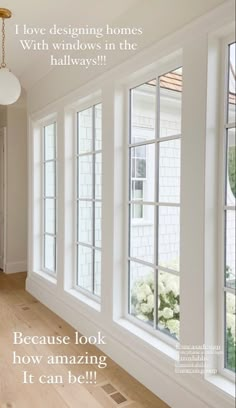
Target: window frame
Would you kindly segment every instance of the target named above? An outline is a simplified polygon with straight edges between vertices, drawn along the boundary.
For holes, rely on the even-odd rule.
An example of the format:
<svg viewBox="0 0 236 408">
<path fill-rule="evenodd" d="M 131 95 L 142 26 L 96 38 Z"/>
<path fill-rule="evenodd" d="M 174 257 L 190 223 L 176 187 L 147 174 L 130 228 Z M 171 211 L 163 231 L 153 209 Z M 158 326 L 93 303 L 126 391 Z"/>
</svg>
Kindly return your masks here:
<svg viewBox="0 0 236 408">
<path fill-rule="evenodd" d="M 103 195 L 103 188 L 100 200 L 93 197 L 91 199 L 87 198 L 79 199 L 78 195 L 78 158 L 80 158 L 78 141 L 79 137 L 78 126 L 78 117 L 79 113 L 92 108 L 92 138 L 93 148 L 90 152 L 80 154 L 83 156 L 90 155 L 94 158 L 98 153 L 102 155 L 103 149 L 96 150 L 94 145 L 95 139 L 95 106 L 102 104 L 102 100 L 100 96 L 90 99 L 84 103 L 78 103 L 73 107 L 74 125 L 74 130 L 73 143 L 74 147 L 73 162 L 74 184 L 73 193 L 73 218 L 74 220 L 73 237 L 73 288 L 79 293 L 80 293 L 89 299 L 100 305 L 102 301 L 102 296 L 96 295 L 93 288 L 93 293 L 78 285 L 78 251 L 80 242 L 79 242 L 77 234 L 78 215 L 77 208 L 79 201 L 90 202 L 93 204 L 93 219 L 92 223 L 93 229 L 92 234 L 94 238 L 95 214 L 95 206 L 96 202 L 100 202 L 102 211 Z M 101 242 L 101 249 L 92 244 L 90 245 L 81 242 L 81 245 L 91 249 L 93 254 L 92 256 L 93 268 L 93 283 L 95 280 L 95 251 L 98 250 L 101 254 L 101 272 L 102 270 L 102 239 Z M 92 188 L 94 191 L 95 187 L 94 179 L 95 169 L 93 165 L 92 182 Z"/>
<path fill-rule="evenodd" d="M 125 177 L 125 185 L 124 200 L 125 204 L 124 213 L 125 236 L 123 249 L 124 257 L 124 290 L 122 314 L 126 320 L 143 330 L 144 333 L 148 333 L 174 348 L 180 342 L 172 336 L 165 333 L 157 328 L 151 327 L 133 316 L 129 312 L 129 300 L 130 296 L 129 275 L 129 260 L 132 259 L 129 255 L 129 236 L 130 232 L 129 219 L 129 205 L 135 200 L 130 200 L 129 196 L 130 188 L 130 156 L 129 152 L 131 147 L 136 145 L 135 143 L 131 143 L 130 137 L 131 133 L 131 90 L 153 79 L 157 80 L 155 100 L 155 106 L 159 97 L 159 77 L 177 69 L 181 67 L 184 70 L 182 55 L 178 55 L 174 58 L 172 58 L 161 66 L 155 68 L 157 69 L 147 71 L 143 74 L 133 80 L 127 81 L 124 87 L 125 99 L 124 107 L 125 111 L 125 116 L 126 130 L 124 133 L 124 143 Z M 158 145 L 162 142 L 176 139 L 181 140 L 182 134 L 160 137 L 159 132 L 159 126 L 156 126 L 159 122 L 159 111 L 157 108 L 155 114 L 155 134 L 154 139 L 143 142 L 144 145 L 151 144 L 155 144 L 155 158 L 157 153 Z M 177 272 L 163 267 L 162 271 L 178 276 L 180 280 L 180 270 Z M 135 219 L 135 222 L 141 225 L 143 223 L 143 219 Z M 164 203 L 168 206 L 172 207 L 173 203 Z M 140 202 L 149 205 L 150 203 L 141 200 Z M 156 225 L 156 210 L 154 216 L 154 222 Z M 181 197 L 180 202 L 176 207 L 181 208 Z M 158 173 L 157 167 L 155 170 L 155 178 Z M 156 287 L 156 273 L 154 277 L 154 282 Z M 155 165 L 158 166 L 158 160 L 155 159 Z M 155 208 L 158 204 L 156 203 L 152 206 Z M 156 266 L 154 270 L 158 271 L 158 266 Z M 155 191 L 157 188 L 157 183 L 155 183 Z M 183 118 L 181 114 L 181 123 Z M 181 113 L 183 108 L 181 105 Z M 144 261 L 144 265 L 148 265 Z M 141 259 L 139 264 L 142 264 Z M 155 192 L 155 197 L 156 199 L 156 190 Z"/>
<path fill-rule="evenodd" d="M 57 277 L 57 268 L 58 264 L 57 259 L 58 250 L 57 252 L 58 230 L 58 152 L 57 129 L 57 119 L 54 117 L 41 123 L 41 130 L 40 134 L 41 138 L 41 169 L 40 173 L 41 181 L 41 270 L 48 275 L 53 277 Z M 54 196 L 49 198 L 54 199 L 55 205 L 55 234 L 45 233 L 45 205 L 47 197 L 45 195 L 45 163 L 54 161 L 55 165 L 55 177 L 54 182 L 55 192 Z M 54 125 L 55 139 L 55 155 L 54 159 L 50 160 L 45 160 L 45 128 L 50 125 Z M 55 271 L 53 271 L 45 267 L 45 236 L 49 236 L 53 237 L 55 242 L 54 257 L 55 257 L 54 261 Z"/>
<path fill-rule="evenodd" d="M 235 42 L 235 37 L 233 33 L 221 39 L 220 49 L 221 47 L 221 56 L 220 64 L 221 66 L 221 81 L 220 104 L 220 121 L 219 144 L 219 172 L 218 174 L 220 183 L 218 200 L 219 206 L 218 212 L 219 220 L 219 235 L 218 268 L 219 281 L 218 288 L 218 316 L 220 317 L 219 321 L 218 334 L 219 344 L 221 347 L 222 353 L 218 361 L 218 370 L 221 375 L 231 381 L 235 381 L 235 373 L 226 367 L 226 340 L 225 333 L 226 329 L 225 308 L 225 301 L 226 293 L 233 293 L 236 297 L 236 292 L 234 289 L 226 288 L 225 281 L 225 263 L 226 241 L 226 217 L 227 211 L 231 209 L 235 211 L 235 207 L 228 206 L 225 201 L 227 180 L 227 135 L 229 128 L 236 128 L 236 122 L 228 123 L 228 94 L 229 74 L 228 70 L 229 54 L 229 45 Z"/>
</svg>

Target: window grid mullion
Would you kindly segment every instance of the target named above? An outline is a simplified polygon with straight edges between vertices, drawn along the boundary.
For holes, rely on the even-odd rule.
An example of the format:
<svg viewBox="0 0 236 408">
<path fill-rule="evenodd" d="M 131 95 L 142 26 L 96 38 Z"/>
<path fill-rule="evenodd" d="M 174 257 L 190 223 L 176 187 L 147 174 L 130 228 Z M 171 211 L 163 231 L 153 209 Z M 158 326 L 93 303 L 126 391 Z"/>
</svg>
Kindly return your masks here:
<svg viewBox="0 0 236 408">
<path fill-rule="evenodd" d="M 129 90 L 129 113 L 128 111 L 129 117 L 129 126 L 128 124 L 129 129 L 128 140 L 129 138 L 128 155 L 128 195 L 129 201 L 132 200 L 132 148 L 131 144 L 132 136 L 132 123 L 131 125 L 132 117 L 132 92 L 133 91 Z M 130 254 L 131 248 L 131 223 L 132 207 L 132 203 L 128 204 L 128 282 L 127 286 L 128 292 L 128 313 L 131 314 L 131 287 L 130 283 L 131 277 L 131 263 L 130 258 L 131 252 Z"/>
<path fill-rule="evenodd" d="M 75 202 L 81 201 L 79 202 L 94 202 L 99 203 L 97 202 L 101 203 L 102 201 L 101 199 L 97 199 L 96 197 L 96 199 L 90 198 L 77 198 L 76 197 Z"/>
<path fill-rule="evenodd" d="M 85 247 L 88 248 L 98 251 L 101 251 L 101 248 L 96 246 L 96 245 L 89 244 L 82 241 L 76 241 L 76 245 L 80 245 Z"/>
<path fill-rule="evenodd" d="M 130 261 L 142 264 L 143 265 L 151 268 L 157 270 L 163 271 L 176 276 L 180 276 L 180 272 L 176 270 L 168 268 L 165 267 L 160 265 L 161 266 L 156 265 L 153 263 L 145 261 L 142 260 L 134 257 L 129 256 L 128 259 Z M 82 245 L 86 245 L 85 244 L 82 243 Z M 92 247 L 88 245 L 87 245 L 88 247 Z"/>
<path fill-rule="evenodd" d="M 96 154 L 102 153 L 102 150 L 101 149 L 97 150 L 96 151 L 95 146 L 93 146 L 92 151 L 90 151 L 82 153 L 76 154 L 75 157 L 80 158 L 78 157 L 90 156 Z"/>
<path fill-rule="evenodd" d="M 160 258 L 164 264 L 179 268 L 175 263 L 175 257 L 179 259 L 179 240 L 177 236 L 179 232 L 179 213 L 174 208 L 179 209 L 182 201 L 178 198 L 179 156 L 179 142 L 165 143 L 182 139 L 179 124 L 181 113 L 180 109 L 182 88 L 173 100 L 177 111 L 172 112 L 172 105 L 160 109 L 161 90 L 164 89 L 163 93 L 164 103 L 169 96 L 169 88 L 162 85 L 161 76 L 154 80 L 156 88 L 148 91 L 146 97 L 151 97 L 147 100 L 140 97 L 141 93 L 136 95 L 135 88 L 130 89 L 129 98 L 130 102 L 129 109 L 129 143 L 127 143 L 129 154 L 129 197 L 128 201 L 129 215 L 128 261 L 129 265 L 129 314 L 137 318 L 137 323 L 144 318 L 147 329 L 152 327 L 161 334 L 169 334 L 172 338 L 178 331 L 178 327 L 172 331 L 167 324 L 168 318 L 161 319 L 159 326 L 158 322 L 163 313 L 159 315 L 159 292 L 158 280 L 160 276 L 159 272 L 166 273 L 166 277 L 163 273 L 163 284 L 168 286 L 167 280 L 171 279 L 170 275 L 180 277 L 179 271 L 160 266 Z M 147 147 L 151 154 L 147 158 L 148 165 L 146 178 L 148 183 L 143 187 L 144 193 L 143 197 L 133 188 L 134 194 L 132 194 L 131 184 L 133 180 L 132 167 L 132 159 L 137 157 L 134 149 L 140 146 Z M 135 289 L 139 282 L 148 285 L 152 290 L 154 297 L 154 303 L 151 314 L 142 306 L 142 302 L 138 300 L 139 289 Z M 138 116 L 142 114 L 140 109 L 144 109 L 146 117 L 152 117 L 152 129 L 144 130 L 140 126 Z M 173 186 L 173 191 L 170 198 L 166 195 L 166 200 L 174 200 L 179 202 L 160 202 L 161 187 L 164 182 L 164 187 Z M 144 220 L 136 222 L 136 212 L 132 213 L 132 208 L 135 204 L 146 208 Z M 167 179 L 172 176 L 174 170 L 167 171 L 165 167 L 172 158 L 172 163 L 170 167 L 177 170 L 171 185 Z M 163 126 L 170 135 L 161 137 L 161 115 L 163 111 Z M 160 163 L 161 151 L 160 143 L 163 143 L 163 157 L 169 159 Z M 166 208 L 163 217 L 163 222 L 159 220 L 161 208 Z M 179 320 L 178 311 L 173 313 L 173 319 Z M 149 278 L 149 267 L 152 274 L 152 282 L 150 287 Z M 175 73 L 181 81 L 183 71 Z M 159 223 L 162 229 L 163 237 L 159 235 Z M 146 87 L 151 83 L 147 82 L 139 85 Z M 131 302 L 131 297 L 134 288 L 134 302 Z M 179 293 L 177 289 L 175 302 L 180 303 L 177 299 Z M 161 243 L 161 253 L 159 249 L 159 238 Z M 162 301 L 161 310 L 166 307 Z M 154 139 L 147 139 L 152 136 L 155 131 Z M 165 214 L 169 217 L 165 224 Z M 158 183 L 161 175 L 162 184 Z M 173 277 L 172 282 L 179 282 Z M 146 241 L 147 234 L 151 238 Z M 150 201 L 141 198 L 151 198 Z M 164 252 L 171 251 L 170 255 Z M 151 235 L 154 228 L 154 236 Z M 178 149 L 177 156 L 175 149 Z M 155 129 L 153 124 L 155 119 Z M 134 154 L 132 158 L 132 148 Z M 167 75 L 168 79 L 172 77 Z M 150 185 L 154 182 L 154 186 Z"/>
<path fill-rule="evenodd" d="M 181 139 L 182 135 L 183 134 L 175 134 L 177 135 L 166 136 L 160 137 L 159 135 L 154 139 L 142 141 L 134 143 L 130 143 L 129 142 L 128 147 L 132 148 L 142 146 L 144 146 L 156 143 L 164 142 L 168 141 L 177 140 Z"/>
<path fill-rule="evenodd" d="M 54 163 L 52 162 L 56 163 L 57 161 L 57 159 L 56 158 L 50 159 L 45 160 L 47 159 L 43 160 L 43 164 L 50 163 Z"/>
<path fill-rule="evenodd" d="M 225 129 L 234 129 L 236 126 L 236 122 L 227 122 L 225 125 Z"/>
<path fill-rule="evenodd" d="M 229 177 L 229 149 L 230 145 L 229 140 L 229 132 L 236 127 L 236 122 L 230 122 L 230 86 L 231 52 L 231 46 L 234 42 L 227 44 L 226 59 L 227 59 L 226 63 L 227 65 L 225 69 L 225 86 L 226 88 L 224 93 L 225 102 L 224 107 L 225 105 L 224 115 L 225 119 L 223 141 L 223 153 L 224 157 L 223 168 L 223 192 L 224 196 L 223 198 L 224 204 L 223 209 L 224 219 L 223 226 L 224 224 L 223 239 L 223 262 L 224 260 L 223 269 L 223 286 L 222 291 L 224 320 L 223 325 L 223 345 L 222 349 L 224 349 L 223 367 L 227 371 L 227 375 L 231 375 L 235 370 L 235 366 L 231 366 L 229 357 L 228 340 L 227 307 L 227 294 L 235 296 L 235 288 L 227 286 L 227 275 L 226 273 L 228 264 L 228 243 L 230 239 L 228 235 L 228 213 L 236 210 L 235 206 L 228 205 L 228 186 L 230 182 Z"/>
<path fill-rule="evenodd" d="M 42 168 L 42 192 L 43 192 L 42 196 L 43 204 L 42 208 L 43 224 L 43 229 L 42 233 L 43 241 L 42 261 L 43 265 L 43 269 L 49 273 L 56 273 L 56 255 L 57 251 L 56 247 L 57 233 L 57 147 L 56 142 L 57 144 L 56 131 L 56 122 L 48 126 L 53 125 L 54 155 L 53 159 L 46 159 L 46 125 L 42 129 L 42 149 L 43 153 Z M 54 205 L 54 233 L 46 232 L 46 200 L 53 200 L 55 204 Z M 54 163 L 54 179 L 53 181 L 54 185 L 54 190 L 55 194 L 52 196 L 46 196 L 46 181 L 47 177 L 46 170 L 46 165 L 49 163 Z M 50 237 L 54 239 L 53 264 L 53 270 L 46 267 L 45 248 L 45 237 Z"/>
<path fill-rule="evenodd" d="M 231 294 L 235 295 L 235 289 L 233 288 L 227 287 L 227 285 L 225 285 L 224 288 L 224 292 L 227 293 L 231 293 Z"/>
<path fill-rule="evenodd" d="M 154 306 L 155 304 L 154 313 L 154 328 L 157 329 L 158 327 L 159 314 L 158 305 L 159 289 L 158 291 L 159 279 L 159 272 L 157 268 L 158 263 L 159 241 L 158 227 L 159 223 L 159 207 L 156 205 L 159 201 L 159 145 L 158 141 L 160 137 L 160 108 L 159 110 L 160 104 L 160 80 L 158 77 L 156 80 L 156 87 L 155 110 L 155 140 L 156 138 L 155 145 L 155 166 L 154 164 L 155 172 L 154 179 L 155 183 L 154 192 L 155 196 L 154 197 L 155 202 L 154 217 L 154 263 L 155 267 L 154 272 L 155 276 L 154 277 L 154 293 L 155 299 Z"/>
<path fill-rule="evenodd" d="M 92 179 L 93 185 L 93 192 L 92 213 L 92 243 L 93 247 L 92 254 L 92 289 L 93 295 L 95 292 L 95 248 L 94 250 L 95 244 L 95 210 L 96 206 L 95 202 L 96 198 L 96 176 L 95 171 L 96 163 L 96 155 L 97 154 L 93 153 L 93 171 L 92 169 L 93 175 L 93 181 Z M 93 151 L 95 151 L 95 107 L 93 104 L 92 113 L 92 137 Z"/>
<path fill-rule="evenodd" d="M 45 236 L 49 236 L 55 238 L 56 238 L 56 234 L 51 233 L 47 232 L 44 232 L 43 235 Z"/>
<path fill-rule="evenodd" d="M 102 203 L 102 198 L 96 198 L 96 169 L 97 155 L 102 153 L 102 149 L 96 149 L 96 108 L 97 104 L 93 104 L 88 110 L 90 110 L 90 117 L 89 121 L 91 125 L 91 151 L 83 153 L 79 153 L 79 148 L 77 148 L 77 153 L 74 157 L 77 162 L 77 196 L 75 202 L 78 208 L 80 202 L 91 203 L 91 244 L 84 243 L 80 239 L 78 235 L 76 239 L 76 245 L 78 249 L 81 246 L 91 249 L 91 277 L 89 280 L 89 285 L 91 285 L 91 291 L 89 288 L 88 290 L 79 285 L 78 277 L 80 273 L 79 269 L 78 260 L 78 254 L 77 257 L 77 285 L 82 291 L 86 291 L 91 297 L 96 296 L 96 298 L 100 298 L 95 294 L 96 290 L 96 276 L 95 272 L 96 268 L 96 251 L 101 251 L 101 247 L 96 247 L 96 203 Z M 79 179 L 80 175 L 79 162 L 81 157 L 85 157 L 87 156 L 91 158 L 92 192 L 91 197 L 88 198 L 84 197 L 80 197 L 79 188 Z M 77 113 L 77 144 L 79 143 L 80 125 L 79 127 L 80 114 L 82 111 Z M 77 214 L 77 222 L 79 222 Z M 83 112 L 86 112 L 86 108 Z M 85 123 L 85 127 L 87 126 Z"/>
<path fill-rule="evenodd" d="M 161 202 L 147 201 L 140 200 L 136 199 L 138 200 L 132 200 L 127 203 L 130 204 L 138 204 L 154 206 L 161 207 L 173 207 L 180 208 L 180 203 L 165 202 Z M 234 210 L 234 207 L 233 208 Z"/>
<path fill-rule="evenodd" d="M 74 238 L 76 243 L 75 245 L 76 249 L 76 253 L 74 257 L 75 261 L 76 273 L 76 277 L 75 281 L 77 286 L 79 286 L 79 243 L 78 245 L 79 237 L 79 199 L 80 191 L 79 187 L 80 179 L 79 164 L 80 166 L 79 159 L 79 129 L 80 123 L 79 112 L 77 112 L 76 115 L 76 153 L 75 158 L 76 166 L 75 170 L 76 172 L 75 176 L 76 184 L 76 199 L 75 201 L 76 203 L 74 212 L 76 221 L 76 230 L 74 234 Z"/>
</svg>

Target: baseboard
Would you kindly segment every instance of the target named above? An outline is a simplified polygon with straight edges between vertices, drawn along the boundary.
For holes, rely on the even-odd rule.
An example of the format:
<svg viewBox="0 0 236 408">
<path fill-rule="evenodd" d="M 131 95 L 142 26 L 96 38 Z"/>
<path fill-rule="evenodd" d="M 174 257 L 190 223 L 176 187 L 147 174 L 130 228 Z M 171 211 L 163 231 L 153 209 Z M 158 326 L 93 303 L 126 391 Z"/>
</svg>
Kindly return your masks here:
<svg viewBox="0 0 236 408">
<path fill-rule="evenodd" d="M 5 268 L 4 272 L 7 274 L 11 274 L 21 272 L 26 272 L 27 270 L 27 261 L 22 261 L 18 262 L 13 262 L 7 263 L 5 264 Z"/>
<path fill-rule="evenodd" d="M 174 371 L 174 366 L 164 371 L 162 369 L 163 361 L 155 361 L 151 365 L 147 355 L 146 361 L 141 352 L 140 354 L 134 343 L 132 348 L 123 336 L 117 336 L 112 328 L 100 327 L 97 324 L 82 313 L 76 306 L 68 304 L 66 296 L 58 296 L 53 289 L 36 277 L 30 275 L 26 281 L 26 290 L 39 300 L 42 303 L 81 333 L 87 336 L 91 336 L 100 331 L 110 341 L 104 346 L 99 348 L 125 370 L 172 408 L 181 408 L 185 407 L 198 408 L 229 408 L 234 407 L 233 399 L 229 398 L 218 389 L 208 385 L 185 376 L 176 378 Z"/>
</svg>

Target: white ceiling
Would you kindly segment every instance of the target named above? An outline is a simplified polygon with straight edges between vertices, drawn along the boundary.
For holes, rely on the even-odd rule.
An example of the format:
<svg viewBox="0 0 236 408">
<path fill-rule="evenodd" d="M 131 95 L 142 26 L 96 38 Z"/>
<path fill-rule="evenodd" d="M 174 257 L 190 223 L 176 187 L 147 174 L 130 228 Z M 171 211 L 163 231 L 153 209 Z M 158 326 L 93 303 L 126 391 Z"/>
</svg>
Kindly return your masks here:
<svg viewBox="0 0 236 408">
<path fill-rule="evenodd" d="M 13 15 L 11 19 L 6 21 L 7 53 L 7 61 L 12 71 L 16 73 L 20 77 L 24 75 L 30 67 L 34 67 L 37 73 L 38 69 L 37 65 L 44 65 L 42 60 L 44 56 L 36 52 L 25 52 L 18 41 L 28 37 L 20 36 L 16 36 L 15 31 L 15 24 L 21 25 L 26 24 L 31 27 L 47 27 L 51 26 L 55 23 L 60 26 L 65 27 L 70 24 L 73 26 L 78 26 L 87 24 L 90 25 L 94 24 L 98 25 L 110 21 L 124 13 L 139 0 L 120 0 L 118 1 L 104 0 L 16 0 L 2 0 L 0 7 L 8 8 L 12 11 Z"/>
<path fill-rule="evenodd" d="M 75 26 L 94 25 L 96 26 L 107 23 L 121 26 L 142 26 L 144 29 L 144 34 L 140 42 L 140 47 L 143 48 L 171 32 L 177 29 L 213 8 L 224 2 L 226 0 L 108 0 L 2 0 L 0 7 L 10 8 L 13 13 L 13 19 L 6 21 L 7 53 L 6 57 L 8 65 L 15 74 L 20 77 L 22 84 L 26 89 L 30 87 L 50 70 L 49 59 L 47 53 L 31 52 L 25 52 L 18 41 L 27 37 L 21 36 L 16 36 L 15 29 L 16 24 L 22 25 L 25 24 L 32 27 L 47 27 L 51 26 L 55 23 L 63 27 L 70 25 Z"/>
</svg>

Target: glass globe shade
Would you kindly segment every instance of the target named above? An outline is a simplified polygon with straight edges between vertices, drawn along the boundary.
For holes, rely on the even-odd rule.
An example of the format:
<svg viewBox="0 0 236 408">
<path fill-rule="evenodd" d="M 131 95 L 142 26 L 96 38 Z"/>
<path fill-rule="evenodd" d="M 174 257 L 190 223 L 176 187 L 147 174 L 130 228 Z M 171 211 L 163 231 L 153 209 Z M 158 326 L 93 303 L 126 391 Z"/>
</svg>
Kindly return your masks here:
<svg viewBox="0 0 236 408">
<path fill-rule="evenodd" d="M 17 101 L 20 96 L 21 92 L 21 86 L 19 80 L 10 72 L 8 68 L 1 68 L 0 71 L 0 105 L 8 105 L 12 104 Z"/>
</svg>

